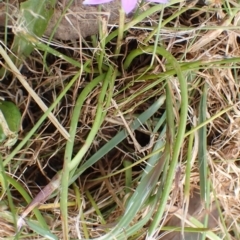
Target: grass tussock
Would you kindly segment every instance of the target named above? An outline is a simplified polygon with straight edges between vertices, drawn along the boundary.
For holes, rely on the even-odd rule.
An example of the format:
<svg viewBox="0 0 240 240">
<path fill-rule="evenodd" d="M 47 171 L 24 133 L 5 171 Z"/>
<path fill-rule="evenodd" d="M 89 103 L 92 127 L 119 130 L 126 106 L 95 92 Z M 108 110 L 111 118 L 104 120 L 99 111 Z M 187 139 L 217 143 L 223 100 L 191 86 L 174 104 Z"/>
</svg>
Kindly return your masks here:
<svg viewBox="0 0 240 240">
<path fill-rule="evenodd" d="M 113 25 L 99 15 L 99 33 L 90 37 L 70 40 L 50 39 L 32 33 L 25 24 L 21 24 L 10 16 L 12 22 L 1 29 L 1 69 L 0 96 L 15 103 L 22 113 L 21 126 L 16 144 L 10 148 L 0 144 L 0 200 L 0 239 L 164 239 L 222 239 L 239 239 L 240 207 L 239 198 L 240 118 L 239 99 L 239 7 L 235 1 L 185 2 L 174 1 L 165 5 L 151 5 L 144 1 L 135 13 L 127 18 L 121 10 L 118 21 Z M 15 40 L 24 45 L 20 36 L 34 48 L 25 59 L 22 49 L 14 50 L 11 60 L 4 56 L 4 52 L 10 56 L 10 47 Z"/>
</svg>

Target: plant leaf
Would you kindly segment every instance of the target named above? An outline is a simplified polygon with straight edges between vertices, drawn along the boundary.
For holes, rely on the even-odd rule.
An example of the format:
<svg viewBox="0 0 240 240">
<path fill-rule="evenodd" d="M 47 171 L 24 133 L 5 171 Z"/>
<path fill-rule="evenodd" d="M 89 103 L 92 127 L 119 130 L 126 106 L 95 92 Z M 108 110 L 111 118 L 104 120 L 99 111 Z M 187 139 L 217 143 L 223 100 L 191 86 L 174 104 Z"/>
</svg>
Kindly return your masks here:
<svg viewBox="0 0 240 240">
<path fill-rule="evenodd" d="M 18 108 L 14 103 L 7 101 L 0 101 L 0 111 L 2 111 L 2 115 L 3 114 L 6 121 L 10 130 L 13 132 L 18 132 L 20 127 L 21 118 L 21 114 Z"/>
<path fill-rule="evenodd" d="M 29 37 L 27 39 L 23 36 L 27 34 L 39 37 L 43 35 L 52 16 L 54 11 L 54 7 L 57 0 L 41 0 L 43 1 L 35 0 L 28 0 L 20 4 L 20 11 L 15 30 L 15 36 L 13 44 L 11 49 L 13 53 L 17 56 L 17 58 L 12 55 L 11 54 L 11 58 L 18 67 L 22 60 L 30 55 L 34 48 L 33 44 L 29 41 Z"/>
</svg>

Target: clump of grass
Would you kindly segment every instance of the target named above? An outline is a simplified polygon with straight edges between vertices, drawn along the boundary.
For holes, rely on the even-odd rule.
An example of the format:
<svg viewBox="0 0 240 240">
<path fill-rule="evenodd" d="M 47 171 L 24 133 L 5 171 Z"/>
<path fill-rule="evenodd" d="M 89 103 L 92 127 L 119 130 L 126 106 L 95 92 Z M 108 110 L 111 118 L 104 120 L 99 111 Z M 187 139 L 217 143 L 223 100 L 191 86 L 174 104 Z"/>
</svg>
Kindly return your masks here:
<svg viewBox="0 0 240 240">
<path fill-rule="evenodd" d="M 47 43 L 26 31 L 21 33 L 25 41 L 36 49 L 24 62 L 20 73 L 11 59 L 5 58 L 4 68 L 10 72 L 2 82 L 2 94 L 16 103 L 22 112 L 22 129 L 18 143 L 11 149 L 1 148 L 1 174 L 2 223 L 5 227 L 1 237 L 14 237 L 28 239 L 73 239 L 177 239 L 184 238 L 221 239 L 238 239 L 239 212 L 238 201 L 239 117 L 238 70 L 239 66 L 237 28 L 237 15 L 239 10 L 233 2 L 212 4 L 201 6 L 197 3 L 182 3 L 175 1 L 164 6 L 144 4 L 127 23 L 121 10 L 119 22 L 115 29 L 109 28 L 104 18 L 100 20 L 99 35 L 87 39 L 83 42 Z M 48 107 L 41 110 L 40 101 Z M 24 82 L 29 84 L 24 89 Z"/>
</svg>

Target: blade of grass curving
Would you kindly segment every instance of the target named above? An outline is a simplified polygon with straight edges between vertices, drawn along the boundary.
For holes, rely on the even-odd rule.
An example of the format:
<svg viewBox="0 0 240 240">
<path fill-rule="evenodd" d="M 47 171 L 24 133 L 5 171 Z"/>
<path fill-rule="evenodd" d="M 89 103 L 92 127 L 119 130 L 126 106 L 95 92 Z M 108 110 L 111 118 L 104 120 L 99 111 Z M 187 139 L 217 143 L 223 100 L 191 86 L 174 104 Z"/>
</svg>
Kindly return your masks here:
<svg viewBox="0 0 240 240">
<path fill-rule="evenodd" d="M 109 66 L 109 70 L 106 75 L 99 98 L 98 103 L 96 117 L 90 132 L 84 144 L 81 149 L 72 160 L 69 164 L 70 169 L 75 171 L 75 166 L 76 168 L 79 164 L 82 158 L 83 157 L 90 146 L 96 135 L 102 123 L 104 116 L 105 118 L 106 112 L 107 110 L 103 109 L 106 108 L 107 109 L 109 106 L 112 94 L 113 91 L 112 91 L 114 83 L 116 76 L 116 70 Z M 106 104 L 105 106 L 103 105 Z"/>
<path fill-rule="evenodd" d="M 128 135 L 127 131 L 123 130 L 120 132 L 115 136 L 100 149 L 79 168 L 76 171 L 70 182 L 71 183 L 73 183 L 84 171 L 90 167 L 100 159 L 111 150 L 118 145 L 121 141 L 125 139 Z M 130 126 L 132 130 L 135 130 L 141 126 L 158 110 L 160 106 L 162 106 L 165 100 L 165 96 L 163 94 L 158 100 L 143 113 L 139 115 L 138 119 L 135 120 Z"/>
<path fill-rule="evenodd" d="M 180 116 L 180 120 L 176 139 L 174 142 L 172 159 L 169 168 L 165 186 L 164 187 L 161 199 L 161 203 L 158 208 L 157 213 L 149 229 L 149 234 L 150 238 L 154 235 L 154 231 L 158 228 L 159 222 L 161 221 L 170 192 L 173 181 L 176 168 L 181 147 L 182 143 L 183 143 L 186 125 L 187 120 L 188 102 L 188 93 L 186 80 L 184 78 L 182 74 L 181 68 L 176 60 L 168 51 L 161 47 L 158 47 L 158 48 L 156 52 L 161 54 L 172 66 L 172 67 L 176 69 L 176 71 L 180 85 L 181 95 Z"/>
<path fill-rule="evenodd" d="M 182 74 L 181 68 L 173 56 L 169 53 L 163 48 L 159 47 L 155 49 L 156 53 L 157 53 L 165 57 L 175 70 L 178 76 L 180 84 L 181 94 L 181 110 L 179 128 L 177 138 L 174 147 L 172 160 L 170 165 L 168 175 L 166 179 L 166 184 L 165 184 L 160 207 L 156 215 L 152 224 L 149 229 L 149 234 L 151 238 L 154 234 L 155 228 L 156 230 L 161 219 L 164 212 L 166 203 L 167 203 L 167 199 L 169 195 L 174 176 L 178 158 L 182 142 L 183 142 L 187 117 L 188 96 L 187 89 L 187 84 Z M 129 65 L 133 58 L 143 53 L 142 51 L 152 53 L 154 49 L 150 46 L 142 49 L 143 50 L 136 50 L 131 52 L 128 56 L 129 57 L 124 63 L 125 70 Z M 168 158 L 168 155 L 164 156 Z"/>
<path fill-rule="evenodd" d="M 207 174 L 208 170 L 207 161 L 207 131 L 206 124 L 198 130 L 199 138 L 198 158 L 199 167 L 200 179 L 200 196 L 202 201 L 205 202 L 207 201 L 206 197 L 207 189 Z M 203 87 L 203 89 L 199 107 L 199 124 L 201 124 L 206 121 L 207 103 L 207 89 L 206 82 Z"/>
<path fill-rule="evenodd" d="M 106 93 L 110 82 L 115 81 L 115 79 L 111 80 L 111 78 L 115 78 L 114 69 L 110 66 L 107 74 L 105 79 L 104 79 L 100 94 L 99 93 L 97 109 L 95 119 L 90 132 L 84 144 L 76 155 L 72 160 L 69 156 L 72 152 L 66 153 L 64 157 L 64 161 L 62 177 L 61 186 L 61 195 L 60 206 L 62 219 L 62 223 L 63 233 L 64 239 L 68 239 L 68 210 L 67 206 L 68 196 L 68 192 L 69 180 L 71 179 L 70 172 L 76 168 L 79 164 L 91 145 L 102 123 L 104 117 L 106 113 L 104 110 L 104 101 L 107 95 Z M 75 125 L 75 130 L 76 128 L 76 122 Z"/>
<path fill-rule="evenodd" d="M 99 83 L 103 81 L 106 76 L 106 74 L 102 74 L 94 79 L 83 89 L 78 98 L 75 104 L 75 105 L 71 119 L 71 122 L 69 132 L 70 137 L 69 140 L 66 145 L 65 152 L 65 158 L 68 159 L 72 159 L 72 154 L 74 146 L 74 140 L 76 136 L 77 127 L 79 118 L 81 113 L 82 107 L 88 95 Z M 75 164 L 78 165 L 78 163 Z"/>
</svg>

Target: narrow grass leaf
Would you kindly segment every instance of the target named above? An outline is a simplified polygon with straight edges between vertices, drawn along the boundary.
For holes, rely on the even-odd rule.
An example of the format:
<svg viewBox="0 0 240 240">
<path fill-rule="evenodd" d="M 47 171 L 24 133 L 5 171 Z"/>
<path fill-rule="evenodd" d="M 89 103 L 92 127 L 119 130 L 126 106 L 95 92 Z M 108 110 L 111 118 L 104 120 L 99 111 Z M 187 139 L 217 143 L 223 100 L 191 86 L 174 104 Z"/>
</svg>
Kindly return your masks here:
<svg viewBox="0 0 240 240">
<path fill-rule="evenodd" d="M 129 166 L 131 166 L 131 162 L 128 160 L 124 160 L 123 163 L 124 168 L 126 167 L 127 169 L 125 171 L 125 193 L 127 194 L 131 192 L 131 190 L 130 190 L 132 186 L 132 168 Z"/>
<path fill-rule="evenodd" d="M 77 170 L 69 183 L 73 183 L 84 171 L 90 167 L 100 159 L 111 150 L 118 145 L 121 141 L 125 139 L 128 135 L 127 131 L 123 130 L 122 130 L 107 143 L 101 148 L 90 158 L 78 169 Z M 143 113 L 139 115 L 139 116 L 130 126 L 131 129 L 134 130 L 138 129 L 143 124 L 158 110 L 160 106 L 162 106 L 165 100 L 165 96 L 163 94 L 158 100 Z"/>
<path fill-rule="evenodd" d="M 206 200 L 207 184 L 207 174 L 208 170 L 207 163 L 207 132 L 206 125 L 203 126 L 203 127 L 199 129 L 198 134 L 199 132 L 199 139 L 198 158 L 199 163 L 200 183 L 200 194 L 201 200 L 205 202 L 207 199 Z M 206 119 L 207 105 L 207 89 L 206 82 L 203 87 L 203 89 L 199 107 L 199 124 L 203 123 Z"/>
<path fill-rule="evenodd" d="M 33 230 L 36 234 L 37 232 L 40 236 L 44 237 L 44 239 L 54 240 L 58 240 L 58 237 L 50 232 L 50 231 L 43 228 L 34 222 L 30 220 L 27 220 L 26 218 L 26 223 L 32 231 Z"/>
</svg>

